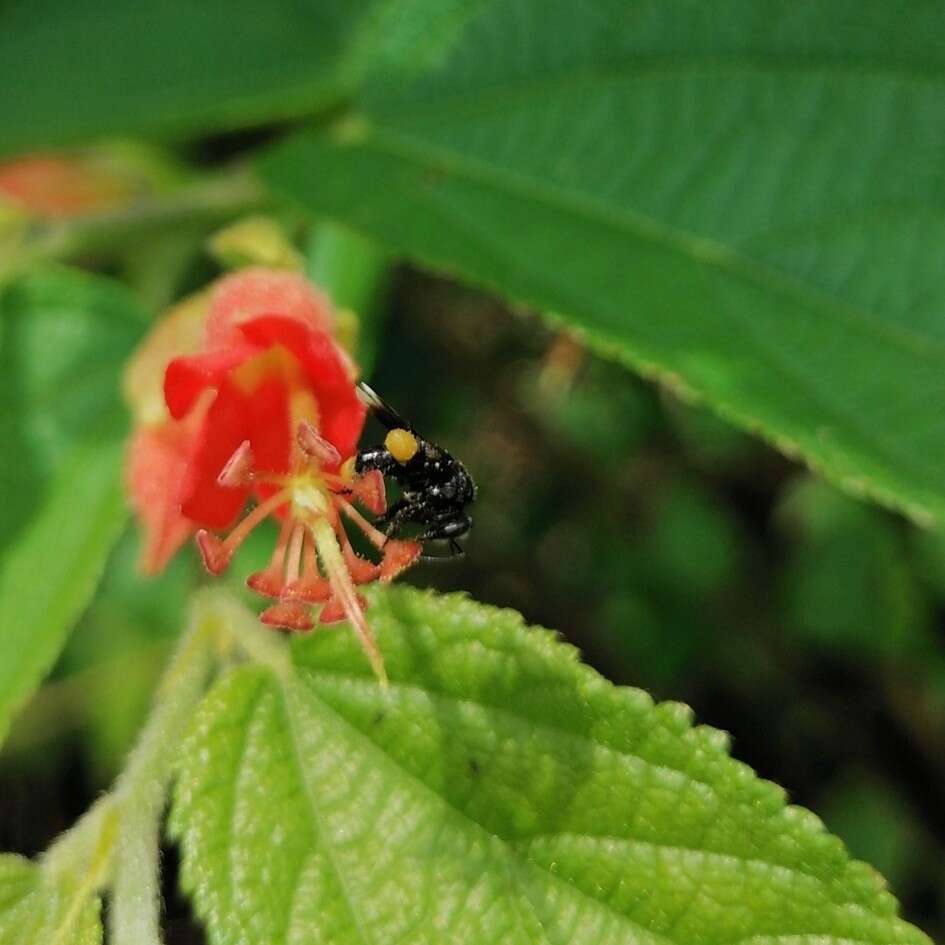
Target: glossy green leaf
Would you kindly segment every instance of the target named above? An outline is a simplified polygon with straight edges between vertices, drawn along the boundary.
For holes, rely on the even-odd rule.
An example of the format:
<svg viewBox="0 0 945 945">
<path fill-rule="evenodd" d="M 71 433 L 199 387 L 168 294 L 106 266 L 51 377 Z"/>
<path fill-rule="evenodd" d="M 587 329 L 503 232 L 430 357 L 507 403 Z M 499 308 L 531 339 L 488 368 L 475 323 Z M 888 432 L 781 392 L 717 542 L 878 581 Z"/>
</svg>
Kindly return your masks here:
<svg viewBox="0 0 945 945">
<path fill-rule="evenodd" d="M 0 634 L 0 738 L 5 733 L 11 713 L 29 696 L 62 648 L 68 631 L 88 602 L 125 516 L 120 477 L 125 415 L 119 396 L 119 377 L 123 362 L 144 326 L 144 316 L 131 296 L 110 281 L 57 270 L 36 273 L 13 283 L 0 295 L 0 440 L 5 445 L 0 466 Z"/>
<path fill-rule="evenodd" d="M 733 0 L 708 5 L 690 0 L 589 0 L 579 6 L 542 0 L 492 0 L 468 22 L 443 63 L 414 81 L 377 82 L 365 96 L 362 110 L 327 133 L 311 133 L 287 143 L 262 165 L 270 184 L 312 209 L 360 228 L 411 259 L 463 276 L 519 301 L 553 312 L 601 351 L 700 396 L 723 415 L 794 453 L 844 486 L 924 517 L 945 517 L 945 280 L 943 276 L 945 177 L 940 172 L 945 135 L 942 88 L 945 65 L 945 4 L 937 0 L 902 7 L 877 0 L 826 0 L 805 5 Z"/>
<path fill-rule="evenodd" d="M 373 592 L 370 613 L 391 677 L 390 690 L 379 689 L 349 633 L 324 631 L 297 642 L 293 665 L 282 671 L 252 666 L 229 671 L 206 697 L 184 746 L 171 827 L 183 844 L 183 880 L 215 944 L 429 942 L 691 945 L 732 942 L 927 943 L 922 933 L 897 918 L 895 901 L 872 869 L 853 860 L 812 814 L 784 803 L 783 792 L 728 756 L 724 734 L 691 724 L 689 711 L 679 703 L 655 706 L 643 691 L 615 687 L 578 662 L 575 651 L 544 630 L 526 628 L 517 614 L 403 588 Z"/>
<path fill-rule="evenodd" d="M 101 945 L 103 935 L 100 917 L 100 902 L 97 896 L 84 886 L 80 875 L 49 874 L 28 860 L 15 855 L 0 855 L 0 945 Z"/>
</svg>

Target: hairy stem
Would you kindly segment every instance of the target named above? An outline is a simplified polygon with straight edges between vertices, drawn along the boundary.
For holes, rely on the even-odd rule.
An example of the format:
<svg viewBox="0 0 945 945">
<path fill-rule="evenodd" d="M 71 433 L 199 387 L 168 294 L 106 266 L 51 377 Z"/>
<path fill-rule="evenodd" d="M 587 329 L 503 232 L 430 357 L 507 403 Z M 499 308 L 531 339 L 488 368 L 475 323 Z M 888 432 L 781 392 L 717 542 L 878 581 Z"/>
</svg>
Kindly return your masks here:
<svg viewBox="0 0 945 945">
<path fill-rule="evenodd" d="M 120 814 L 114 853 L 111 909 L 109 915 L 111 942 L 115 945 L 160 945 L 159 846 L 160 824 L 167 789 L 172 773 L 179 737 L 202 694 L 213 663 L 214 619 L 195 606 L 188 628 L 180 640 L 158 688 L 152 712 L 113 792 Z"/>
<path fill-rule="evenodd" d="M 77 910 L 85 899 L 111 884 L 110 941 L 114 945 L 160 945 L 159 848 L 160 821 L 179 737 L 200 698 L 213 664 L 219 621 L 212 610 L 197 605 L 192 609 L 190 625 L 178 642 L 158 688 L 152 712 L 114 788 L 102 798 L 46 852 L 41 862 L 48 875 L 64 874 L 83 877 L 75 897 Z"/>
<path fill-rule="evenodd" d="M 224 591 L 207 591 L 197 595 L 191 607 L 189 625 L 176 646 L 157 690 L 152 711 L 113 789 L 98 800 L 74 826 L 59 838 L 42 857 L 42 868 L 51 877 L 62 875 L 82 878 L 73 895 L 76 915 L 88 897 L 110 887 L 109 936 L 110 945 L 161 945 L 161 912 L 159 864 L 160 825 L 168 788 L 173 775 L 180 738 L 202 695 L 217 658 L 234 649 L 285 677 L 292 673 L 288 651 L 281 638 L 260 628 L 254 616 Z M 66 935 L 71 927 L 68 921 L 62 925 Z"/>
<path fill-rule="evenodd" d="M 110 251 L 144 235 L 193 224 L 212 226 L 221 224 L 238 215 L 261 207 L 265 201 L 265 192 L 247 169 L 240 167 L 199 181 L 168 194 L 144 198 L 105 212 L 37 224 L 26 233 L 21 251 L 23 261 L 42 259 L 68 260 Z"/>
</svg>

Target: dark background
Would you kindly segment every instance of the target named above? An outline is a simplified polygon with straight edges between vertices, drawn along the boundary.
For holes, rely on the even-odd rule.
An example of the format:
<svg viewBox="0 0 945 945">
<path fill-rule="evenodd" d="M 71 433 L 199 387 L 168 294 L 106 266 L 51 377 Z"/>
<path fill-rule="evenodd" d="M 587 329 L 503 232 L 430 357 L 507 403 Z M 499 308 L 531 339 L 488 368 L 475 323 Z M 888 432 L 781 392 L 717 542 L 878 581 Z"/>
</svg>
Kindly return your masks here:
<svg viewBox="0 0 945 945">
<path fill-rule="evenodd" d="M 733 733 L 733 754 L 787 789 L 793 801 L 816 811 L 857 855 L 886 875 L 908 918 L 934 936 L 945 932 L 945 810 L 940 800 L 945 794 L 945 541 L 893 515 L 840 493 L 800 467 L 709 414 L 585 351 L 578 339 L 552 331 L 533 313 L 514 311 L 475 291 L 405 268 L 395 275 L 378 332 L 379 359 L 370 381 L 405 417 L 468 464 L 480 487 L 465 559 L 415 567 L 406 580 L 521 610 L 528 621 L 559 630 L 606 678 L 691 704 L 699 720 Z M 35 855 L 75 819 L 113 778 L 139 725 L 190 588 L 202 579 L 193 550 L 184 551 L 160 580 L 144 583 L 134 572 L 136 536 L 130 531 L 113 554 L 103 586 L 50 680 L 23 714 L 0 758 L 0 848 Z M 165 852 L 168 936 L 174 945 L 202 941 L 176 888 L 176 854 Z M 180 292 L 200 284 L 214 272 L 202 257 L 182 276 Z M 266 554 L 266 536 L 247 555 Z"/>
</svg>

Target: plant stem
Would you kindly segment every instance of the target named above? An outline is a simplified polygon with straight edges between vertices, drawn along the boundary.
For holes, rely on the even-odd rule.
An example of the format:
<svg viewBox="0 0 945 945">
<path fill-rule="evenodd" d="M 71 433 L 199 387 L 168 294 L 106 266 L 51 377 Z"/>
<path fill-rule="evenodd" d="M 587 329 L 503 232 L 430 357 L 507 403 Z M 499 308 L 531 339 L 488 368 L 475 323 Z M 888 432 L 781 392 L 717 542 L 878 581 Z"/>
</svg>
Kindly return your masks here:
<svg viewBox="0 0 945 945">
<path fill-rule="evenodd" d="M 212 666 L 218 623 L 205 608 L 194 607 L 189 626 L 178 642 L 158 688 L 152 712 L 114 788 L 98 802 L 46 852 L 42 867 L 49 873 L 84 877 L 77 901 L 102 889 L 111 878 L 113 900 L 109 915 L 112 945 L 160 945 L 159 851 L 160 820 L 179 736 L 199 699 Z"/>
<path fill-rule="evenodd" d="M 71 829 L 59 837 L 41 859 L 43 870 L 50 875 L 81 875 L 85 877 L 80 891 L 87 893 L 98 891 L 104 884 L 111 866 L 111 857 L 117 825 L 114 797 L 105 794 L 90 808 Z"/>
<path fill-rule="evenodd" d="M 169 783 L 173 775 L 180 737 L 203 694 L 207 680 L 221 652 L 236 647 L 254 661 L 269 667 L 283 679 L 292 674 L 288 649 L 280 638 L 260 628 L 254 616 L 226 592 L 211 590 L 196 595 L 191 607 L 189 625 L 177 644 L 158 687 L 152 711 L 112 791 L 100 798 L 72 828 L 62 835 L 42 857 L 42 867 L 48 876 L 81 877 L 73 895 L 75 911 L 90 897 L 110 886 L 109 941 L 113 945 L 161 945 L 160 916 L 159 848 L 161 819 Z"/>
<path fill-rule="evenodd" d="M 39 224 L 26 235 L 21 253 L 26 260 L 37 259 L 67 260 L 107 251 L 159 230 L 198 224 L 205 227 L 220 224 L 242 213 L 260 208 L 265 200 L 265 192 L 247 169 L 241 167 L 199 181 L 166 195 L 157 195 L 130 203 L 117 209 L 93 215 Z"/>
<path fill-rule="evenodd" d="M 160 822 L 179 738 L 202 694 L 213 663 L 213 643 L 216 627 L 206 613 L 194 608 L 189 627 L 181 638 L 157 690 L 154 707 L 113 793 L 120 814 L 114 853 L 111 908 L 109 912 L 110 940 L 114 945 L 160 945 L 159 844 Z"/>
</svg>

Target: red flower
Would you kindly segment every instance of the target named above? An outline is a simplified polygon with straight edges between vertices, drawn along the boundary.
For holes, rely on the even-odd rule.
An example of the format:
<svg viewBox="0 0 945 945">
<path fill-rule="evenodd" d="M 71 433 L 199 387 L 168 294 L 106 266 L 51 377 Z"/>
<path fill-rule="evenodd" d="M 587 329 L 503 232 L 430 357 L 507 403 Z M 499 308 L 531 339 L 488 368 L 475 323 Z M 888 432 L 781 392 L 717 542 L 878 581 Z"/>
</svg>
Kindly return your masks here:
<svg viewBox="0 0 945 945">
<path fill-rule="evenodd" d="M 331 335 L 332 315 L 329 303 L 299 276 L 254 268 L 220 280 L 209 296 L 178 308 L 145 344 L 131 365 L 125 382 L 141 423 L 132 440 L 128 470 L 129 492 L 145 532 L 143 569 L 159 571 L 188 536 L 195 533 L 205 566 L 213 574 L 221 573 L 248 532 L 270 515 L 281 523 L 278 540 L 269 566 L 246 581 L 252 589 L 277 601 L 261 614 L 263 623 L 295 630 L 312 628 L 311 605 L 320 605 L 319 622 L 328 623 L 347 617 L 380 678 L 384 669 L 364 616 L 364 602 L 353 585 L 376 579 L 389 580 L 419 557 L 420 547 L 416 542 L 388 541 L 350 503 L 354 498 L 376 515 L 385 510 L 384 485 L 380 474 L 353 477 L 353 457 L 366 413 L 355 391 L 353 365 Z M 359 527 L 382 555 L 378 565 L 355 555 L 342 522 L 345 518 Z M 159 364 L 163 370 L 162 401 L 156 399 L 155 376 Z M 251 496 L 257 504 L 240 522 L 236 520 Z M 171 350 L 188 352 L 167 361 Z M 213 534 L 231 529 L 225 539 Z"/>
</svg>

